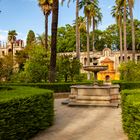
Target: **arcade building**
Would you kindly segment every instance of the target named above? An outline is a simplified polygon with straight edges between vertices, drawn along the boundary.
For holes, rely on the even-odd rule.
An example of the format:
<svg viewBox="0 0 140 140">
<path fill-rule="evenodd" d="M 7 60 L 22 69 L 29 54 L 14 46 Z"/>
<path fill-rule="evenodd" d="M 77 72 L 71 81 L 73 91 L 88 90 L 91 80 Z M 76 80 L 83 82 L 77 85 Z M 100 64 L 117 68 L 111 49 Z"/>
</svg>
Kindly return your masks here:
<svg viewBox="0 0 140 140">
<path fill-rule="evenodd" d="M 2 57 L 6 55 L 7 55 L 12 52 L 12 47 L 10 42 L 6 43 L 1 44 L 0 42 L 0 57 Z M 13 55 L 14 55 L 19 51 L 23 50 L 24 48 L 24 44 L 23 40 L 19 39 L 20 40 L 16 40 L 13 44 Z"/>
<path fill-rule="evenodd" d="M 102 71 L 98 73 L 98 80 L 119 80 L 120 76 L 119 70 L 120 62 L 120 51 L 112 51 L 112 50 L 108 48 L 104 48 L 102 51 L 96 52 L 92 52 L 91 50 L 90 55 L 90 65 L 93 65 L 93 59 L 91 59 L 95 56 L 99 58 L 98 61 L 98 65 L 107 65 L 108 67 L 109 68 L 105 71 Z M 84 67 L 85 66 L 87 65 L 87 52 L 81 52 L 80 55 L 80 61 Z M 135 57 L 136 62 L 139 61 L 140 61 L 140 52 L 136 52 Z M 128 51 L 127 57 L 128 55 L 128 60 L 132 60 L 132 51 Z M 64 53 L 67 55 L 77 56 L 75 55 L 77 54 L 72 52 L 70 53 Z M 82 69 L 81 70 L 82 73 L 86 73 L 87 72 Z M 124 60 L 124 55 L 123 58 Z M 63 55 L 62 53 L 61 55 Z"/>
</svg>

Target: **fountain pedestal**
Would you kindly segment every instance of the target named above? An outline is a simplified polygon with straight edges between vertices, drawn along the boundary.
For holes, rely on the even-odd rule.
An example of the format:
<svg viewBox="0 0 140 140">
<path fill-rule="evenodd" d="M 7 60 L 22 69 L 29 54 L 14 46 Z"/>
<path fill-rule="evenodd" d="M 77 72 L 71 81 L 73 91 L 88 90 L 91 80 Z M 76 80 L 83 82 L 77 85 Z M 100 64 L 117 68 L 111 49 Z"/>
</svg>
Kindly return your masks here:
<svg viewBox="0 0 140 140">
<path fill-rule="evenodd" d="M 89 106 L 110 107 L 118 107 L 120 103 L 119 88 L 119 86 L 117 85 L 112 85 L 104 86 L 106 85 L 101 86 L 93 85 L 95 86 L 79 85 L 74 85 L 76 86 L 71 86 L 71 94 L 69 96 L 69 101 L 68 105 L 71 106 Z"/>
</svg>

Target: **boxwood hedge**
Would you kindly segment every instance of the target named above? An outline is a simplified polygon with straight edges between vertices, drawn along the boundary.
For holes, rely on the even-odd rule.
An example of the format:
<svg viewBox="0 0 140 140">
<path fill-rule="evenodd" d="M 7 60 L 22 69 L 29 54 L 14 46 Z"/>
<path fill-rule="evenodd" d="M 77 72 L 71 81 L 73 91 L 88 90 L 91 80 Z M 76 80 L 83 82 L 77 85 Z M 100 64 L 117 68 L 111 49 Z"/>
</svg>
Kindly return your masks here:
<svg viewBox="0 0 140 140">
<path fill-rule="evenodd" d="M 24 86 L 39 87 L 40 88 L 53 90 L 53 91 L 58 93 L 61 92 L 70 92 L 70 88 L 71 86 L 77 84 L 78 85 L 85 84 L 83 85 L 87 84 L 91 84 L 93 82 L 89 81 L 88 82 L 84 82 L 72 83 L 0 83 L 1 86 Z"/>
<path fill-rule="evenodd" d="M 135 89 L 137 90 L 123 90 L 121 93 L 122 99 L 121 97 L 122 103 L 122 114 L 123 126 L 124 130 L 128 135 L 129 139 L 134 140 L 140 140 L 140 89 Z"/>
<path fill-rule="evenodd" d="M 39 131 L 48 128 L 53 122 L 54 111 L 53 106 L 53 92 L 45 89 L 41 89 L 30 87 L 16 87 L 12 86 L 14 87 L 4 88 L 0 88 L 0 140 L 26 140 L 32 136 Z"/>
<path fill-rule="evenodd" d="M 120 90 L 129 89 L 135 89 L 140 88 L 140 81 L 130 81 L 132 82 L 125 81 L 121 81 L 117 80 L 119 81 L 112 81 L 113 84 L 119 84 L 120 86 Z"/>
</svg>

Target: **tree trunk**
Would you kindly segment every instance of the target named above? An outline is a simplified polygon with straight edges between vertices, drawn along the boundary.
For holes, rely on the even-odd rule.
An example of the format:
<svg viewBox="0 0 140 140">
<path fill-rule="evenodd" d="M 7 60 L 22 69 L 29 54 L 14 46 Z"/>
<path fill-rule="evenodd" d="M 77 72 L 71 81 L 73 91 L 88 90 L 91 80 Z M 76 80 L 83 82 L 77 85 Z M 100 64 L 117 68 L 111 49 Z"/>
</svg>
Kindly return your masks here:
<svg viewBox="0 0 140 140">
<path fill-rule="evenodd" d="M 134 24 L 133 15 L 132 6 L 130 2 L 130 0 L 128 0 L 129 6 L 130 15 L 131 21 L 131 25 L 132 39 L 132 59 L 135 63 L 135 33 Z"/>
<path fill-rule="evenodd" d="M 51 31 L 52 35 L 51 42 L 51 51 L 50 66 L 49 80 L 52 84 L 52 82 L 55 82 L 56 72 L 56 52 L 57 38 L 57 34 L 58 20 L 59 4 L 59 0 L 55 0 L 53 3 L 52 12 L 52 24 Z"/>
<path fill-rule="evenodd" d="M 45 14 L 45 47 L 47 51 L 48 49 L 48 14 Z"/>
<path fill-rule="evenodd" d="M 79 60 L 80 58 L 80 51 L 79 38 L 80 40 L 79 35 L 78 23 L 79 11 L 79 0 L 76 0 L 76 56 Z"/>
<path fill-rule="evenodd" d="M 93 28 L 92 38 L 93 46 L 93 53 L 95 50 L 95 45 L 94 47 L 95 42 L 94 38 L 95 40 L 95 33 L 94 35 L 95 27 L 95 20 L 93 16 L 93 26 L 92 24 Z"/>
<path fill-rule="evenodd" d="M 122 64 L 123 60 L 123 54 L 122 41 L 122 19 L 120 15 L 119 17 L 119 32 L 120 36 L 119 34 L 120 38 L 120 61 Z"/>
<path fill-rule="evenodd" d="M 78 36 L 79 42 L 79 61 L 80 59 L 80 50 L 81 46 L 80 35 L 80 29 L 78 27 L 78 32 L 79 38 Z"/>
<path fill-rule="evenodd" d="M 89 17 L 87 17 L 87 65 L 90 66 L 90 55 L 89 42 Z M 90 72 L 88 72 L 87 79 L 90 80 Z"/>
<path fill-rule="evenodd" d="M 15 43 L 11 42 L 11 53 L 13 58 L 14 54 L 14 46 L 13 48 L 14 44 Z"/>
<path fill-rule="evenodd" d="M 123 20 L 124 24 L 123 22 L 124 26 L 124 61 L 127 62 L 127 50 L 126 37 L 126 0 L 124 0 L 124 11 Z"/>
</svg>

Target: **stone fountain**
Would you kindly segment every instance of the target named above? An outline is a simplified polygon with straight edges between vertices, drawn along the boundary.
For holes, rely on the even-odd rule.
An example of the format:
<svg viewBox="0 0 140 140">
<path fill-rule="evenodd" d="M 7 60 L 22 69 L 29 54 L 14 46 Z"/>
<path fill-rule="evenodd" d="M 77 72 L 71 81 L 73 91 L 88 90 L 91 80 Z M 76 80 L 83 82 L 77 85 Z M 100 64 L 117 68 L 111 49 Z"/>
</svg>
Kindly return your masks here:
<svg viewBox="0 0 140 140">
<path fill-rule="evenodd" d="M 93 60 L 93 66 L 87 66 L 83 67 L 84 70 L 89 71 L 94 73 L 94 81 L 93 85 L 77 85 L 71 86 L 71 92 L 69 96 L 68 105 L 71 106 L 87 106 L 104 107 L 118 107 L 120 103 L 119 86 L 120 85 L 114 85 L 108 84 L 98 85 L 97 78 L 97 73 L 101 71 L 104 71 L 108 69 L 108 66 L 106 66 L 96 65 L 98 64 L 97 57 L 94 57 Z"/>
</svg>

